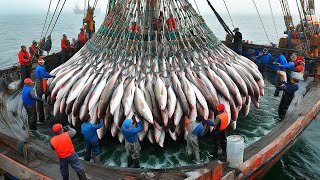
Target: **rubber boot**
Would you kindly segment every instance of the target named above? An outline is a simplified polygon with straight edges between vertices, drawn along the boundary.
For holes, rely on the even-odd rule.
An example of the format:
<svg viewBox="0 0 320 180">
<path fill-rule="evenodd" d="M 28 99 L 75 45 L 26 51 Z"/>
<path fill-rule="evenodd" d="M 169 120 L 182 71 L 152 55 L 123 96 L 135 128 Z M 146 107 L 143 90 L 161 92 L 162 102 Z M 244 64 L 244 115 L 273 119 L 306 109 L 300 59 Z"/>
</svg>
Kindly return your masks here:
<svg viewBox="0 0 320 180">
<path fill-rule="evenodd" d="M 200 164 L 200 153 L 199 152 L 195 152 L 195 157 L 197 165 L 199 162 Z"/>
<path fill-rule="evenodd" d="M 131 156 L 127 156 L 127 167 L 131 168 L 133 165 L 133 160 Z"/>
<path fill-rule="evenodd" d="M 140 168 L 140 160 L 138 157 L 137 159 L 133 159 L 133 167 L 136 168 Z"/>
<path fill-rule="evenodd" d="M 96 155 L 98 156 L 93 156 L 93 159 L 94 163 L 100 163 L 100 155 Z"/>
<path fill-rule="evenodd" d="M 77 173 L 79 180 L 87 180 L 87 179 L 86 175 L 84 171 L 80 171 L 82 172 Z"/>
</svg>

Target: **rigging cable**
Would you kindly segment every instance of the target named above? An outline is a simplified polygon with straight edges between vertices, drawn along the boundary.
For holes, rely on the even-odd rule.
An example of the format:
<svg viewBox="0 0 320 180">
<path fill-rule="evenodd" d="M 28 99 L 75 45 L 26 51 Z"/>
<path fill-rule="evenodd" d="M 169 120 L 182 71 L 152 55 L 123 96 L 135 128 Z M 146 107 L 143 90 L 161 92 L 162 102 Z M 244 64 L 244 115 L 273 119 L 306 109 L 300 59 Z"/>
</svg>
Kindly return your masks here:
<svg viewBox="0 0 320 180">
<path fill-rule="evenodd" d="M 50 8 L 51 6 L 52 0 L 50 0 L 49 6 L 47 12 L 44 25 L 43 24 L 43 28 L 41 34 L 40 40 L 41 40 L 45 27 L 49 13 Z"/>
<path fill-rule="evenodd" d="M 252 0 L 253 3 L 259 16 L 259 18 L 263 27 L 265 34 L 270 44 L 270 42 L 271 42 L 269 38 L 264 25 L 260 14 L 257 6 L 255 2 L 255 0 Z"/>
<path fill-rule="evenodd" d="M 84 11 L 83 9 L 84 15 L 84 19 L 86 15 L 86 0 L 84 0 Z"/>
<path fill-rule="evenodd" d="M 275 20 L 274 16 L 273 11 L 270 0 L 268 0 L 271 13 L 273 21 L 274 26 L 275 28 L 277 39 L 279 39 L 278 32 Z"/>
<path fill-rule="evenodd" d="M 230 19 L 231 21 L 231 23 L 233 27 L 234 30 L 235 28 L 235 27 L 232 19 L 228 8 L 226 3 L 225 0 L 223 0 L 224 3 L 227 11 Z"/>
<path fill-rule="evenodd" d="M 197 0 L 194 0 L 194 2 L 198 11 L 199 15 L 201 15 L 197 4 L 196 1 Z"/>
<path fill-rule="evenodd" d="M 54 29 L 57 22 L 61 13 L 64 6 L 66 2 L 66 0 L 65 0 L 60 10 L 55 22 L 50 33 L 51 34 Z"/>
<path fill-rule="evenodd" d="M 53 19 L 55 15 L 57 9 L 61 0 L 59 0 L 57 4 L 54 12 L 51 19 L 47 29 L 45 35 L 46 36 L 48 32 L 51 25 Z"/>
</svg>

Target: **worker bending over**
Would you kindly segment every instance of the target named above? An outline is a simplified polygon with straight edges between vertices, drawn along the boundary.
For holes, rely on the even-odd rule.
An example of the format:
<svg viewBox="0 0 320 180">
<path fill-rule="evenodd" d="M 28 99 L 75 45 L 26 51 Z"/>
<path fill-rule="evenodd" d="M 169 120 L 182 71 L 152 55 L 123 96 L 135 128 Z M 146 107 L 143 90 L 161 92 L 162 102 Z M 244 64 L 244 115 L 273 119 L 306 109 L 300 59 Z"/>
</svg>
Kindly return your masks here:
<svg viewBox="0 0 320 180">
<path fill-rule="evenodd" d="M 56 124 L 54 125 L 53 125 L 52 129 L 55 134 L 55 136 L 50 140 L 50 144 L 52 148 L 56 153 L 59 159 L 60 167 L 60 171 L 64 180 L 68 180 L 69 178 L 69 174 L 68 163 L 75 170 L 80 180 L 87 180 L 86 175 L 80 162 L 76 153 L 75 154 L 74 146 L 71 139 L 76 133 L 76 130 L 72 129 L 69 125 L 64 130 L 61 124 Z"/>
<path fill-rule="evenodd" d="M 91 153 L 92 153 L 94 162 L 96 163 L 100 163 L 100 154 L 99 139 L 97 134 L 97 130 L 101 128 L 104 124 L 104 120 L 102 118 L 99 123 L 100 124 L 95 125 L 91 123 L 89 119 L 83 123 L 81 127 L 81 132 L 84 136 L 86 145 L 85 155 L 84 160 L 89 161 L 90 161 L 91 157 Z"/>
<path fill-rule="evenodd" d="M 294 97 L 295 92 L 299 89 L 298 83 L 299 81 L 300 80 L 296 78 L 292 78 L 289 82 L 282 82 L 284 83 L 280 86 L 278 88 L 279 91 L 283 91 L 283 94 L 280 103 L 278 111 L 278 120 L 281 121 L 285 118 L 286 113 Z"/>
<path fill-rule="evenodd" d="M 140 143 L 139 143 L 137 134 L 142 130 L 142 124 L 135 114 L 132 118 L 133 119 L 126 119 L 123 123 L 121 127 L 121 131 L 125 138 L 125 146 L 126 150 L 128 167 L 140 168 L 140 152 L 141 148 Z"/>
<path fill-rule="evenodd" d="M 25 84 L 22 91 L 22 97 L 23 105 L 25 108 L 27 112 L 29 128 L 31 130 L 37 130 L 37 117 L 35 101 L 36 101 L 40 103 L 44 103 L 46 102 L 42 99 L 36 96 L 36 95 L 33 89 L 34 83 L 30 78 L 26 78 L 24 81 L 24 85 Z"/>
<path fill-rule="evenodd" d="M 47 85 L 47 79 L 49 78 L 53 78 L 56 76 L 48 74 L 46 71 L 44 66 L 45 62 L 42 58 L 39 58 L 38 61 L 38 65 L 35 70 L 36 82 L 36 93 L 38 98 L 42 98 L 43 94 L 48 94 L 47 91 L 48 90 Z M 43 104 L 42 102 L 38 102 L 36 103 L 38 116 L 39 118 L 39 122 L 43 124 L 44 120 L 48 120 L 49 118 L 49 114 L 46 114 L 44 113 Z"/>
</svg>

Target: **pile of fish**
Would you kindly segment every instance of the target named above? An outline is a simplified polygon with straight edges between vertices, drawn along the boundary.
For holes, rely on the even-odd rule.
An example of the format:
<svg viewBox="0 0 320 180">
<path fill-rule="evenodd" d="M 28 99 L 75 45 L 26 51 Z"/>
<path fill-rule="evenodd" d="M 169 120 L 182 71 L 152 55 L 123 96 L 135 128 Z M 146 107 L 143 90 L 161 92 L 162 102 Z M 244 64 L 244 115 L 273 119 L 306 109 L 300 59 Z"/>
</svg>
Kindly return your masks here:
<svg viewBox="0 0 320 180">
<path fill-rule="evenodd" d="M 108 21 L 108 15 L 103 25 L 91 40 L 75 55 L 68 61 L 52 71 L 51 74 L 56 75 L 55 79 L 49 79 L 48 84 L 51 95 L 51 99 L 54 103 L 53 114 L 66 113 L 73 125 L 88 120 L 95 124 L 104 118 L 104 126 L 98 130 L 99 139 L 110 132 L 113 137 L 118 137 L 121 143 L 124 138 L 120 130 L 123 122 L 126 118 L 131 118 L 134 114 L 138 114 L 143 124 L 143 130 L 139 135 L 139 139 L 143 140 L 146 136 L 151 143 L 157 143 L 163 148 L 165 136 L 170 136 L 174 141 L 182 133 L 188 134 L 185 122 L 188 120 L 195 121 L 198 115 L 202 115 L 206 120 L 213 121 L 217 112 L 216 105 L 220 103 L 224 104 L 229 115 L 229 122 L 235 130 L 240 111 L 244 116 L 248 115 L 251 102 L 259 108 L 259 99 L 264 93 L 264 81 L 256 65 L 248 59 L 237 54 L 215 39 L 213 33 L 200 22 L 200 26 L 195 26 L 192 34 L 188 31 L 184 31 L 186 18 L 177 19 L 177 36 L 175 40 L 164 36 L 165 32 L 161 32 L 163 36 L 159 40 L 156 32 L 155 39 L 148 38 L 144 40 L 143 36 L 152 34 L 151 30 L 142 32 L 139 39 L 122 36 L 112 37 L 109 33 L 117 30 L 119 34 L 129 32 L 130 36 L 137 33 L 121 29 L 121 24 L 130 24 L 133 20 L 127 17 L 117 23 L 106 25 Z M 173 7 L 178 6 L 178 2 L 184 5 L 187 1 L 158 1 L 163 3 L 162 7 L 165 15 L 172 14 L 177 17 L 188 13 L 196 13 L 192 7 L 178 11 L 166 12 L 165 6 Z M 137 7 L 146 7 L 150 0 L 144 1 L 126 1 L 126 11 L 130 11 L 133 6 L 139 15 L 143 12 Z M 116 9 L 122 6 L 116 3 L 112 11 L 114 19 L 122 17 L 120 11 Z M 142 21 L 148 21 L 146 17 L 137 22 L 142 26 Z M 188 39 L 183 35 L 188 35 Z"/>
</svg>

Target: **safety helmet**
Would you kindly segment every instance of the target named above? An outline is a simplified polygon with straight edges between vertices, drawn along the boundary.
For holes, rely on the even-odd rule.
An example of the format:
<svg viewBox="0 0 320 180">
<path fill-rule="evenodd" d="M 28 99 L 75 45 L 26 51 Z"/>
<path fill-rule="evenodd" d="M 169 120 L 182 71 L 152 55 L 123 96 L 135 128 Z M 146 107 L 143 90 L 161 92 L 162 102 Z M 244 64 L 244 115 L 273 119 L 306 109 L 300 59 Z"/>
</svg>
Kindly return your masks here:
<svg viewBox="0 0 320 180">
<path fill-rule="evenodd" d="M 35 83 L 31 80 L 33 79 L 27 78 L 24 80 L 24 84 L 26 84 Z"/>
<path fill-rule="evenodd" d="M 218 104 L 217 106 L 217 110 L 220 111 L 224 111 L 225 109 L 225 105 L 223 104 Z"/>
<path fill-rule="evenodd" d="M 62 124 L 54 124 L 52 128 L 52 131 L 56 133 L 59 133 L 62 129 Z"/>
</svg>

